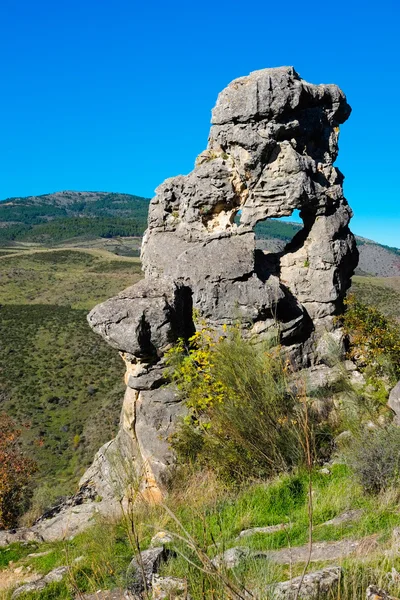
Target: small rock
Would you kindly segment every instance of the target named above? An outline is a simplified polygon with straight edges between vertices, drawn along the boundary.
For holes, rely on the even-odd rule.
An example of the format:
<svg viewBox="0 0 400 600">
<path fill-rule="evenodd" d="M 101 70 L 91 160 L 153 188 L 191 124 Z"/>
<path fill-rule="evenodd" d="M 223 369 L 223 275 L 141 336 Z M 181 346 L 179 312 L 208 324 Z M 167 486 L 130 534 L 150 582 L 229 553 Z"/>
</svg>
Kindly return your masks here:
<svg viewBox="0 0 400 600">
<path fill-rule="evenodd" d="M 373 585 L 371 585 L 367 588 L 366 592 L 366 596 L 367 600 L 398 600 L 398 599 L 391 596 L 384 590 Z"/>
<path fill-rule="evenodd" d="M 87 594 L 81 594 L 75 597 L 75 600 L 126 600 L 129 598 L 134 598 L 130 594 L 126 593 L 123 589 L 119 588 L 112 590 L 99 590 L 93 593 Z"/>
<path fill-rule="evenodd" d="M 358 520 L 361 516 L 363 511 L 360 509 L 349 510 L 344 512 L 337 516 L 327 521 L 322 524 L 324 526 L 334 525 L 335 526 L 340 525 L 344 523 L 353 521 Z"/>
<path fill-rule="evenodd" d="M 356 365 L 353 361 L 349 360 L 345 360 L 343 364 L 344 364 L 345 369 L 350 372 L 356 371 L 357 370 L 357 366 Z"/>
<path fill-rule="evenodd" d="M 212 560 L 212 564 L 217 568 L 226 567 L 224 568 L 230 569 L 235 568 L 243 559 L 247 558 L 250 554 L 250 550 L 245 547 L 234 547 L 227 550 L 222 554 L 218 555 Z"/>
<path fill-rule="evenodd" d="M 331 473 L 330 469 L 326 468 L 328 467 L 324 467 L 319 470 L 320 475 L 321 474 L 326 475 L 330 475 Z"/>
<path fill-rule="evenodd" d="M 21 574 L 24 570 L 24 566 L 19 566 L 21 567 L 18 567 L 14 569 L 14 573 L 19 574 Z"/>
<path fill-rule="evenodd" d="M 391 391 L 389 396 L 388 405 L 393 411 L 395 413 L 394 422 L 396 425 L 400 425 L 400 380 L 396 385 Z"/>
<path fill-rule="evenodd" d="M 238 538 L 246 537 L 257 534 L 271 534 L 282 530 L 285 528 L 285 524 L 278 524 L 276 525 L 272 525 L 264 527 L 256 527 L 243 530 L 239 534 Z"/>
<path fill-rule="evenodd" d="M 155 534 L 151 540 L 151 546 L 154 547 L 158 547 L 158 546 L 167 544 L 173 541 L 173 536 L 170 534 L 164 531 L 160 531 Z"/>
<path fill-rule="evenodd" d="M 356 370 L 352 372 L 351 371 L 350 379 L 350 383 L 353 385 L 363 385 L 367 382 L 364 376 L 360 371 Z"/>
<path fill-rule="evenodd" d="M 35 553 L 28 554 L 28 557 L 31 558 L 37 558 L 49 555 L 52 551 L 53 550 L 50 550 L 46 551 Z"/>
<path fill-rule="evenodd" d="M 60 582 L 67 573 L 69 569 L 69 567 L 65 566 L 61 566 L 56 568 L 51 571 L 46 575 L 43 578 L 46 583 L 46 584 L 56 582 Z"/>
<path fill-rule="evenodd" d="M 171 553 L 162 546 L 160 546 L 141 552 L 138 557 L 134 557 L 128 567 L 126 576 L 127 580 L 127 587 L 128 591 L 138 595 L 140 594 L 145 590 L 151 588 L 153 574 L 157 573 L 159 567 L 163 561 L 166 561 Z"/>
<path fill-rule="evenodd" d="M 339 446 L 345 445 L 349 443 L 353 438 L 353 435 L 351 431 L 347 430 L 346 430 L 342 432 L 335 438 L 335 444 Z"/>
<path fill-rule="evenodd" d="M 27 583 L 16 589 L 11 596 L 11 600 L 14 600 L 23 594 L 30 592 L 39 592 L 43 590 L 46 586 L 46 584 L 43 579 L 39 579 L 39 580 Z"/>
<path fill-rule="evenodd" d="M 391 572 L 388 574 L 391 579 L 393 583 L 400 583 L 400 573 L 393 567 L 392 566 Z"/>
<path fill-rule="evenodd" d="M 298 596 L 299 600 L 319 600 L 322 596 L 329 595 L 329 597 L 334 597 L 339 585 L 341 574 L 341 567 L 338 566 L 328 567 L 328 568 L 306 574 L 303 580 L 301 576 L 273 585 L 269 586 L 269 589 L 273 590 L 273 596 L 274 600 L 293 600 Z M 301 583 L 299 594 L 298 589 Z"/>
<path fill-rule="evenodd" d="M 160 369 L 153 369 L 148 372 L 136 377 L 132 375 L 129 376 L 128 381 L 128 386 L 133 389 L 138 390 L 147 390 L 154 389 L 161 386 L 165 381 L 165 375 L 164 370 Z"/>
<path fill-rule="evenodd" d="M 85 557 L 83 556 L 80 556 L 76 557 L 73 561 L 74 564 L 76 564 L 82 561 L 82 559 L 83 561 Z"/>
<path fill-rule="evenodd" d="M 48 574 L 41 578 L 35 581 L 25 584 L 14 591 L 11 598 L 13 600 L 23 594 L 30 592 L 39 592 L 46 588 L 47 585 L 54 582 L 60 582 L 68 571 L 69 568 L 65 566 L 61 566 L 51 570 Z"/>
<path fill-rule="evenodd" d="M 152 600 L 189 600 L 190 598 L 187 592 L 187 582 L 183 579 L 172 577 L 161 577 L 155 574 L 152 579 Z"/>
</svg>

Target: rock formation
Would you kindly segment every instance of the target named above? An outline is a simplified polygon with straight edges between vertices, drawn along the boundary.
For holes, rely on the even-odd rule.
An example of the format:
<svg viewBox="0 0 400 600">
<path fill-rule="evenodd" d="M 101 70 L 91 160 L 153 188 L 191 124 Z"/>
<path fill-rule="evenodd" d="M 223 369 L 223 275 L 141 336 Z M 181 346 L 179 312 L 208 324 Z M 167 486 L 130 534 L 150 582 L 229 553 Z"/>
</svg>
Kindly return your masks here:
<svg viewBox="0 0 400 600">
<path fill-rule="evenodd" d="M 280 337 L 297 369 L 312 366 L 319 360 L 318 342 L 325 333 L 335 330 L 335 315 L 341 311 L 344 295 L 357 262 L 355 241 L 348 227 L 351 212 L 342 192 L 343 176 L 333 164 L 337 156 L 339 127 L 348 117 L 351 110 L 342 91 L 336 85 L 313 85 L 303 81 L 291 66 L 257 71 L 234 81 L 220 93 L 213 112 L 208 148 L 197 157 L 195 169 L 188 175 L 168 179 L 158 188 L 150 206 L 148 226 L 142 245 L 142 257 L 145 279 L 93 309 L 88 318 L 90 325 L 121 353 L 127 365 L 127 391 L 124 403 L 121 431 L 116 443 L 121 444 L 121 437 L 127 436 L 135 448 L 134 456 L 139 459 L 150 493 L 158 495 L 167 481 L 172 458 L 167 442 L 177 417 L 184 409 L 172 386 L 160 387 L 164 380 L 163 352 L 180 337 L 188 337 L 195 329 L 193 310 L 214 329 L 239 322 L 245 336 L 257 335 L 261 340 L 279 328 Z M 254 225 L 266 219 L 291 215 L 297 208 L 305 226 L 280 253 L 265 253 L 255 248 Z"/>
<path fill-rule="evenodd" d="M 100 498 L 99 507 L 112 505 L 116 496 L 123 497 L 128 481 L 141 479 L 143 492 L 157 501 L 168 480 L 173 459 L 168 441 L 177 419 L 184 411 L 184 405 L 172 386 L 165 384 L 164 352 L 180 337 L 189 337 L 195 330 L 194 311 L 207 323 L 217 329 L 239 322 L 244 335 L 268 339 L 278 328 L 281 343 L 285 346 L 295 368 L 313 367 L 321 361 L 320 342 L 327 333 L 337 336 L 335 318 L 340 311 L 358 257 L 354 238 L 348 227 L 352 213 L 343 195 L 343 176 L 333 164 L 337 156 L 339 127 L 350 115 L 351 110 L 342 91 L 336 85 L 313 85 L 303 81 L 291 66 L 257 71 L 235 80 L 221 92 L 212 113 L 212 122 L 207 149 L 198 156 L 194 170 L 188 175 L 168 179 L 158 188 L 150 206 L 148 225 L 142 244 L 143 280 L 93 309 L 88 317 L 90 326 L 123 356 L 127 367 L 127 385 L 118 437 L 99 451 L 92 466 L 82 479 L 82 486 Z M 256 249 L 254 227 L 259 221 L 291 215 L 297 208 L 305 226 L 281 252 L 267 253 Z"/>
</svg>

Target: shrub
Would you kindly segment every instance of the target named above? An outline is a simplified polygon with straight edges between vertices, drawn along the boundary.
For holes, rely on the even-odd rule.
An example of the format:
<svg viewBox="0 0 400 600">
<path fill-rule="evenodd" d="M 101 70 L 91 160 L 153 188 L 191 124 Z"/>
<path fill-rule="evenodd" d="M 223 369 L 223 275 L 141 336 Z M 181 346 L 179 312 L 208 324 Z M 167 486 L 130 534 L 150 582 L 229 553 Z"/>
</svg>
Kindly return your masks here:
<svg viewBox="0 0 400 600">
<path fill-rule="evenodd" d="M 400 377 L 400 329 L 397 323 L 384 315 L 377 309 L 357 301 L 351 294 L 346 301 L 346 311 L 343 317 L 343 324 L 345 331 L 350 337 L 351 344 L 350 355 L 374 375 L 380 376 L 385 374 L 396 380 Z"/>
<path fill-rule="evenodd" d="M 15 527 L 19 517 L 27 506 L 31 491 L 30 485 L 32 476 L 36 468 L 35 463 L 21 452 L 19 444 L 20 431 L 16 429 L 14 422 L 3 412 L 0 416 L 0 529 Z"/>
<path fill-rule="evenodd" d="M 278 349 L 242 340 L 238 329 L 218 339 L 214 331 L 205 327 L 190 339 L 187 348 L 182 340 L 169 354 L 169 364 L 173 366 L 172 377 L 185 399 L 189 412 L 172 440 L 172 445 L 181 464 L 190 461 L 212 468 L 224 478 L 235 481 L 255 477 L 267 477 L 302 463 L 304 456 L 302 443 L 303 405 L 288 391 L 287 378 L 287 366 Z"/>
<path fill-rule="evenodd" d="M 346 452 L 346 459 L 365 491 L 369 493 L 378 493 L 400 482 L 400 428 L 392 424 L 385 427 L 378 427 L 371 429 L 366 429 L 353 439 Z"/>
</svg>

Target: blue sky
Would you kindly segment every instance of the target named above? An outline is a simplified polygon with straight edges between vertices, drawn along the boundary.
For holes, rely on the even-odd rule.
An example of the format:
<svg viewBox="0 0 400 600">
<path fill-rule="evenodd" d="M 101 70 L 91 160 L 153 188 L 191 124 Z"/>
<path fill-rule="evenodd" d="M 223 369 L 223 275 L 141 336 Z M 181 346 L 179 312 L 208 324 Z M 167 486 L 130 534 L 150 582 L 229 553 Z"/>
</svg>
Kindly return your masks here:
<svg viewBox="0 0 400 600">
<path fill-rule="evenodd" d="M 304 79 L 314 83 L 337 83 L 345 92 L 354 110 L 348 122 L 341 127 L 340 152 L 337 164 L 345 174 L 345 193 L 355 213 L 351 228 L 357 233 L 390 245 L 400 246 L 400 194 L 399 190 L 400 138 L 399 98 L 400 90 L 398 37 L 400 10 L 394 0 L 377 2 L 352 0 L 287 2 L 219 0 L 201 2 L 117 0 L 2 0 L 0 10 L 0 83 L 0 198 L 45 193 L 64 189 L 118 191 L 151 197 L 157 185 L 167 177 L 191 171 L 196 155 L 206 147 L 211 109 L 220 90 L 235 78 L 261 68 L 292 64 Z"/>
</svg>

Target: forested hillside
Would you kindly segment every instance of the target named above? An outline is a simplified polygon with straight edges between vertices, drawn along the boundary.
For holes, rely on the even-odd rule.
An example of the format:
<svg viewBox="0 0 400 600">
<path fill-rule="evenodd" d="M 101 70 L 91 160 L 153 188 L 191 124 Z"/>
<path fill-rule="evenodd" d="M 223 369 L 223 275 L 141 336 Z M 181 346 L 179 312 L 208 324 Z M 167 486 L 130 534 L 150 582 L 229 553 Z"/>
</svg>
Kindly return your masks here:
<svg viewBox="0 0 400 600">
<path fill-rule="evenodd" d="M 64 244 L 94 247 L 106 247 L 117 254 L 135 256 L 139 254 L 140 239 L 146 229 L 149 203 L 149 199 L 133 195 L 116 193 L 63 191 L 50 194 L 20 198 L 11 198 L 0 202 L 0 246 L 7 247 L 32 245 L 57 246 Z M 360 259 L 357 273 L 385 277 L 393 277 L 400 276 L 400 249 L 386 246 L 357 236 Z M 255 231 L 259 248 L 275 252 L 280 252 L 301 228 L 301 224 L 274 219 L 270 219 L 257 224 Z M 136 238 L 136 241 L 123 242 L 129 238 Z"/>
<path fill-rule="evenodd" d="M 146 226 L 149 200 L 141 197 L 127 194 L 96 192 L 78 192 L 66 191 L 40 196 L 33 196 L 25 198 L 10 198 L 0 203 L 0 244 L 4 245 L 16 242 L 29 242 L 53 244 L 76 238 L 109 238 L 117 236 L 141 236 Z"/>
</svg>

